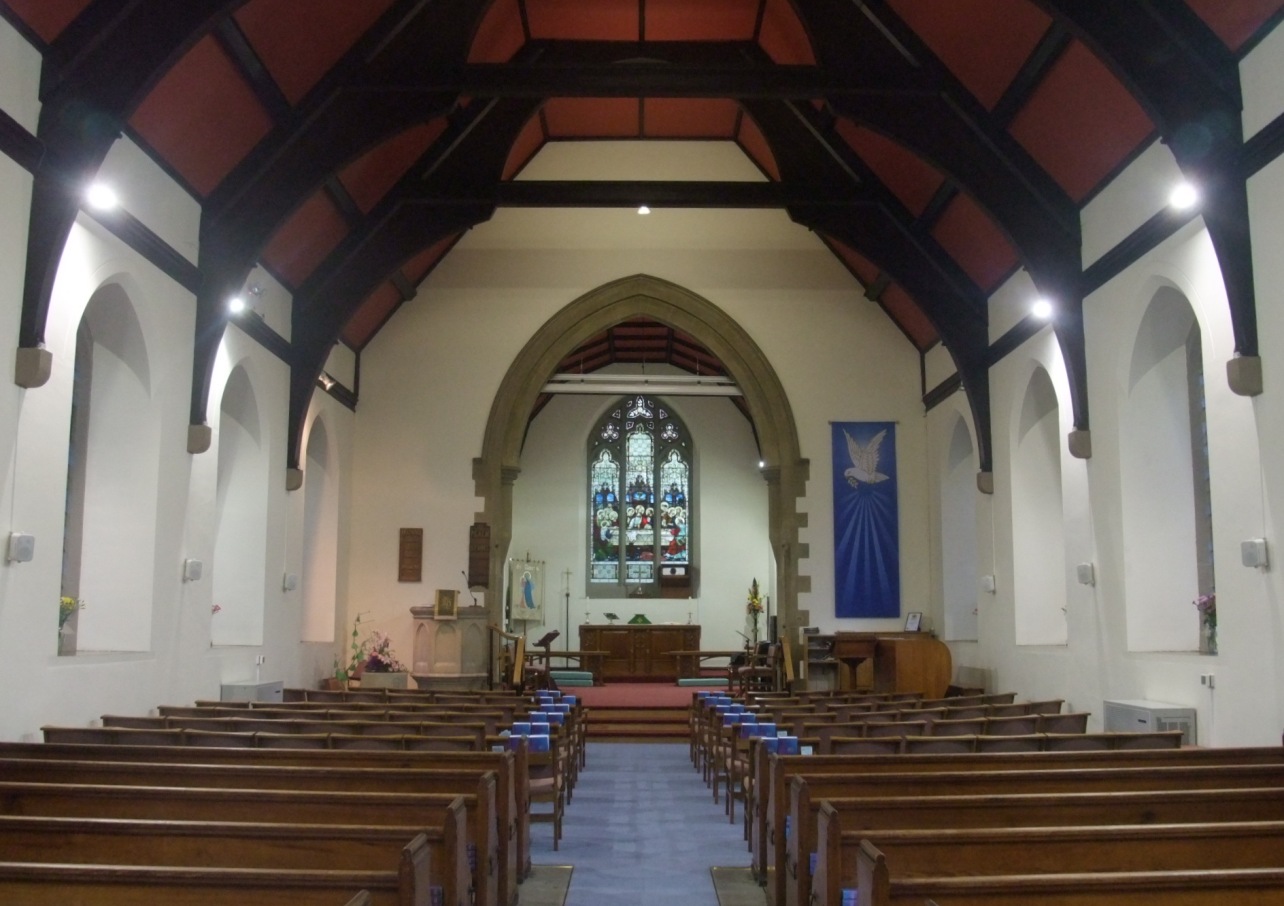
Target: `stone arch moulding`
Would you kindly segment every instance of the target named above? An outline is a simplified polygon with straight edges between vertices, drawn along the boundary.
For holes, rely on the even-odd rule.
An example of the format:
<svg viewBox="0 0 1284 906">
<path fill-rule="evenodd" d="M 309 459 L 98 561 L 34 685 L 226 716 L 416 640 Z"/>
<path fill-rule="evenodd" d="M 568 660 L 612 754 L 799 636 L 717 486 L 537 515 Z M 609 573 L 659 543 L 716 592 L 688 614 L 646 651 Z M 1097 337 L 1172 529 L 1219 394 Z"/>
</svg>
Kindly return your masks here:
<svg viewBox="0 0 1284 906">
<path fill-rule="evenodd" d="M 491 526 L 488 601 L 491 623 L 501 623 L 504 567 L 512 532 L 512 487 L 520 473 L 521 449 L 529 417 L 541 388 L 564 357 L 589 338 L 629 318 L 648 317 L 688 333 L 720 359 L 742 392 L 759 439 L 768 489 L 769 535 L 777 567 L 777 597 L 781 634 L 798 630 L 797 594 L 810 590 L 810 577 L 800 577 L 797 563 L 805 553 L 798 543 L 798 530 L 806 521 L 796 506 L 809 476 L 809 462 L 801 457 L 797 429 L 787 395 L 767 357 L 739 324 L 711 302 L 683 287 L 640 273 L 592 289 L 560 310 L 533 334 L 509 367 L 493 400 L 486 427 L 481 457 L 474 461 L 475 494 L 484 501 L 484 510 L 475 517 Z"/>
</svg>

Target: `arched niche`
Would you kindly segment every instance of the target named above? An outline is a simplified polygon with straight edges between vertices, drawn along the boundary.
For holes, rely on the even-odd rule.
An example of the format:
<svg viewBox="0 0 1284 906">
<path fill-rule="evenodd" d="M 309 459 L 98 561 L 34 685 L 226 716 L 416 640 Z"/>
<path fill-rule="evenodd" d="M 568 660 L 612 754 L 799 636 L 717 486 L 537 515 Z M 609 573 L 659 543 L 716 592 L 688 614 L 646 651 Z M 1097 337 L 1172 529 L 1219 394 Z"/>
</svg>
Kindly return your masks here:
<svg viewBox="0 0 1284 906">
<path fill-rule="evenodd" d="M 494 623 L 502 620 L 503 573 L 512 534 L 513 482 L 519 478 L 522 443 L 536 397 L 561 360 L 590 337 L 630 318 L 647 317 L 686 332 L 718 357 L 742 392 L 759 441 L 768 489 L 769 534 L 776 565 L 776 605 L 781 632 L 797 632 L 797 594 L 810 589 L 809 577 L 799 575 L 798 529 L 801 520 L 796 501 L 804 494 L 809 462 L 801 458 L 797 431 L 787 395 L 766 356 L 739 324 L 708 300 L 684 288 L 649 275 L 634 275 L 600 286 L 568 304 L 538 329 L 512 362 L 494 398 L 487 423 L 481 456 L 474 463 L 475 488 L 484 508 L 475 518 L 491 525 L 488 608 Z"/>
</svg>

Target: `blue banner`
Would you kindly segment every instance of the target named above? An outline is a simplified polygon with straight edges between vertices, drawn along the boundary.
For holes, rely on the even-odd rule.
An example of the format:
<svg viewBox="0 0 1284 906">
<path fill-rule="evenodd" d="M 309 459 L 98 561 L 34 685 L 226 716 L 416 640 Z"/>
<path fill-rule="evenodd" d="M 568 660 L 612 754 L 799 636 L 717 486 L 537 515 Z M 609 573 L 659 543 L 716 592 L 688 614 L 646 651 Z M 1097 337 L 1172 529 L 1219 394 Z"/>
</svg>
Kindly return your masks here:
<svg viewBox="0 0 1284 906">
<path fill-rule="evenodd" d="M 841 618 L 900 617 L 900 575 L 895 424 L 891 422 L 832 423 L 835 596 L 835 616 Z"/>
</svg>

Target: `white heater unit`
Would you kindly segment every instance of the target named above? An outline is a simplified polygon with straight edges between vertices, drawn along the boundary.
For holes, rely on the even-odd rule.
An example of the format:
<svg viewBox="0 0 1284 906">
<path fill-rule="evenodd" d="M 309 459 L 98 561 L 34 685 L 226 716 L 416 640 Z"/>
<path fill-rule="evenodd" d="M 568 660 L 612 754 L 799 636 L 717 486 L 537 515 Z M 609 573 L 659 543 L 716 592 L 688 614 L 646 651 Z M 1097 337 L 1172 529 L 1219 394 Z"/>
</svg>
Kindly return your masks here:
<svg viewBox="0 0 1284 906">
<path fill-rule="evenodd" d="M 1182 745 L 1195 745 L 1197 737 L 1196 726 L 1196 712 L 1194 708 L 1176 704 L 1143 700 L 1106 700 L 1104 704 L 1104 729 L 1108 732 L 1160 732 L 1178 730 L 1182 732 Z"/>
</svg>

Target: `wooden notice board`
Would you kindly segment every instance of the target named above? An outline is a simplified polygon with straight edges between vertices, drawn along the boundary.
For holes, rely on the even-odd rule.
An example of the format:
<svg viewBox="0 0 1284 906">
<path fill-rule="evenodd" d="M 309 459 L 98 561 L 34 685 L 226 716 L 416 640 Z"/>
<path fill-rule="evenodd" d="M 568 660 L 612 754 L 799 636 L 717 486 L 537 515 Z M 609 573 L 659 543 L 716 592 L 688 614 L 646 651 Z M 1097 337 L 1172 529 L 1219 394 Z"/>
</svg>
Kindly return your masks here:
<svg viewBox="0 0 1284 906">
<path fill-rule="evenodd" d="M 423 542 L 423 528 L 400 528 L 399 533 L 398 566 L 398 582 L 422 582 Z"/>
</svg>

